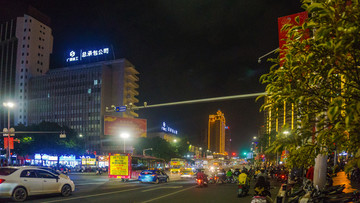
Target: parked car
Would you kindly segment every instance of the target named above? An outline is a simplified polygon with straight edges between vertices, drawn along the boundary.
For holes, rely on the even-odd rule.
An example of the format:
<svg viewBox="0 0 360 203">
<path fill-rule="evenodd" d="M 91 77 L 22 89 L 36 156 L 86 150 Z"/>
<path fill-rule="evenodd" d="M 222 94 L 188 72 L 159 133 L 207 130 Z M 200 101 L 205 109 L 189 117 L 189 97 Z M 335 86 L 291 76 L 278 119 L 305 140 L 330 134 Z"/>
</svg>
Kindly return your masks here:
<svg viewBox="0 0 360 203">
<path fill-rule="evenodd" d="M 169 180 L 169 176 L 164 172 L 160 170 L 143 170 L 140 174 L 138 178 L 138 179 L 141 183 L 144 182 L 153 182 L 153 183 L 168 182 Z"/>
<path fill-rule="evenodd" d="M 26 166 L 20 167 L 6 167 L 0 168 L 0 197 L 11 198 L 15 201 L 24 201 L 29 196 L 34 195 L 47 194 L 58 193 L 64 196 L 69 196 L 75 189 L 75 185 L 71 179 L 67 176 L 63 175 L 59 175 L 48 170 L 42 169 L 38 167 Z"/>
</svg>

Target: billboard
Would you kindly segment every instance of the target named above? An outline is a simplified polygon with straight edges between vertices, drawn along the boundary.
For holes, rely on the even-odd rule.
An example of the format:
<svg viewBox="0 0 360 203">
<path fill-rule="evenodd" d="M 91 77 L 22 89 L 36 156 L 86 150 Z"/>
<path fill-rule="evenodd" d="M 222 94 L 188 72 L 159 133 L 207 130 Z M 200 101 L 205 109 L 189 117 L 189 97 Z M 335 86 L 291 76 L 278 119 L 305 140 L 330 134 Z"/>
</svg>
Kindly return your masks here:
<svg viewBox="0 0 360 203">
<path fill-rule="evenodd" d="M 288 24 L 297 25 L 302 25 L 308 17 L 308 13 L 305 11 L 303 12 L 302 12 L 278 18 L 278 24 L 279 42 L 279 48 L 281 49 L 280 54 L 280 60 L 281 66 L 283 63 L 284 52 L 283 50 L 285 49 L 284 45 L 286 44 L 287 36 L 286 36 L 288 31 L 286 30 L 280 30 L 282 29 L 284 25 Z M 298 24 L 295 20 L 296 17 L 299 17 L 299 22 Z"/>
<path fill-rule="evenodd" d="M 146 137 L 147 129 L 147 120 L 145 119 L 127 118 L 112 116 L 104 116 L 104 135 L 112 135 L 116 136 L 120 134 L 121 132 L 125 132 L 129 133 L 133 137 Z"/>
<path fill-rule="evenodd" d="M 111 155 L 109 159 L 109 177 L 112 178 L 130 178 L 131 170 L 130 166 L 131 160 L 131 158 L 129 154 L 125 155 L 123 154 L 119 155 Z"/>
</svg>

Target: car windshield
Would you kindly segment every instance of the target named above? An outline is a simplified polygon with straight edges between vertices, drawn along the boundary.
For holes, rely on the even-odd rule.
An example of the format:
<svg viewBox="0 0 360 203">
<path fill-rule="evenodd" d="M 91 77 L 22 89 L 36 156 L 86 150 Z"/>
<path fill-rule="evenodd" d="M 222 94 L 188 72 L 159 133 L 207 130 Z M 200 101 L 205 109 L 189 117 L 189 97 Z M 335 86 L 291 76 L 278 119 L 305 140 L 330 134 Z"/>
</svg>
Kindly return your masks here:
<svg viewBox="0 0 360 203">
<path fill-rule="evenodd" d="M 145 170 L 147 171 L 142 171 L 141 174 L 142 175 L 154 174 L 155 172 L 156 171 Z"/>
<path fill-rule="evenodd" d="M 19 169 L 11 168 L 0 168 L 0 175 L 5 176 L 10 175 L 11 174 L 17 170 Z"/>
</svg>

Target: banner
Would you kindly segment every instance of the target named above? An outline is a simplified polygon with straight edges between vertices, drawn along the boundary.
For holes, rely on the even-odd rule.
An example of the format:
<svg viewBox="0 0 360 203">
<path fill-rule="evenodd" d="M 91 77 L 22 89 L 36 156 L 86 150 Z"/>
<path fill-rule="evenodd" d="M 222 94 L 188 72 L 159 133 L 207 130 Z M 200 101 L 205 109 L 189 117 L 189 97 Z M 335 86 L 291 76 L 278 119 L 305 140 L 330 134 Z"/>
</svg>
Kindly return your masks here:
<svg viewBox="0 0 360 203">
<path fill-rule="evenodd" d="M 112 176 L 129 176 L 129 169 L 130 165 L 129 160 L 130 160 L 128 155 L 114 155 L 110 156 L 110 162 L 109 167 L 110 165 L 110 171 L 109 175 Z"/>
<path fill-rule="evenodd" d="M 119 136 L 121 132 L 125 132 L 129 133 L 132 137 L 146 137 L 147 129 L 147 120 L 145 119 L 127 118 L 112 116 L 104 116 L 104 135 L 110 135 Z"/>
<path fill-rule="evenodd" d="M 92 166 L 96 165 L 96 158 L 82 158 L 82 165 L 92 165 Z"/>
<path fill-rule="evenodd" d="M 4 137 L 4 149 L 7 149 L 8 147 L 9 142 L 8 141 L 8 137 Z M 10 137 L 10 149 L 14 149 L 14 138 L 12 137 Z"/>
<path fill-rule="evenodd" d="M 282 67 L 284 55 L 284 51 L 283 50 L 285 49 L 284 46 L 286 44 L 287 36 L 287 31 L 282 31 L 283 26 L 287 24 L 297 25 L 302 25 L 308 17 L 308 13 L 305 11 L 303 12 L 302 12 L 278 18 L 278 24 L 279 42 L 279 48 L 281 49 L 280 54 L 280 64 Z M 295 21 L 296 16 L 297 17 L 299 17 L 299 24 Z"/>
</svg>

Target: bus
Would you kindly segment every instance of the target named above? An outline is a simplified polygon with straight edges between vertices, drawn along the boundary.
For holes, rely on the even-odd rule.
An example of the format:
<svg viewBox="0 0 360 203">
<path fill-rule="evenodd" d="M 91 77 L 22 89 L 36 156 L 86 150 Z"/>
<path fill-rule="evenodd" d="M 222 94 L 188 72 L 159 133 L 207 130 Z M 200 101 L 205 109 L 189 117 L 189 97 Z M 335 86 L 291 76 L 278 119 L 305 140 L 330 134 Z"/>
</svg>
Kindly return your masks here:
<svg viewBox="0 0 360 203">
<path fill-rule="evenodd" d="M 186 161 L 184 159 L 176 158 L 172 158 L 170 162 L 170 173 L 179 173 L 183 170 L 185 169 Z"/>
<path fill-rule="evenodd" d="M 165 169 L 165 165 L 166 163 L 164 159 L 148 156 L 135 155 L 125 154 L 113 154 L 115 155 L 110 155 L 109 160 L 109 169 L 108 174 L 109 178 L 120 178 L 124 181 L 130 180 L 131 179 L 133 180 L 138 179 L 139 174 L 144 170 Z"/>
</svg>

